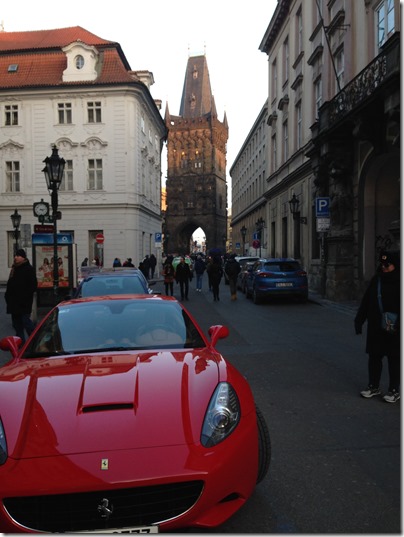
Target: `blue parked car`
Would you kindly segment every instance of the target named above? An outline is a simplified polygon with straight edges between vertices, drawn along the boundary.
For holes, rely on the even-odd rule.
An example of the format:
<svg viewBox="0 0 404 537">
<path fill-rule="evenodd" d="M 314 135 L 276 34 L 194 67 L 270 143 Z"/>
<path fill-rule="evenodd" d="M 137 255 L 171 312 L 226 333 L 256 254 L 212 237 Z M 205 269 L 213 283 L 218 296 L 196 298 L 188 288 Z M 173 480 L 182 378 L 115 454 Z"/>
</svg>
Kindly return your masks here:
<svg viewBox="0 0 404 537">
<path fill-rule="evenodd" d="M 307 274 L 298 261 L 292 258 L 270 258 L 268 259 L 260 259 L 254 263 L 252 267 L 249 267 L 246 277 L 246 294 L 247 298 L 252 297 L 255 304 L 259 303 L 262 299 L 277 296 L 295 296 L 301 301 L 305 302 L 308 298 L 308 283 Z"/>
</svg>

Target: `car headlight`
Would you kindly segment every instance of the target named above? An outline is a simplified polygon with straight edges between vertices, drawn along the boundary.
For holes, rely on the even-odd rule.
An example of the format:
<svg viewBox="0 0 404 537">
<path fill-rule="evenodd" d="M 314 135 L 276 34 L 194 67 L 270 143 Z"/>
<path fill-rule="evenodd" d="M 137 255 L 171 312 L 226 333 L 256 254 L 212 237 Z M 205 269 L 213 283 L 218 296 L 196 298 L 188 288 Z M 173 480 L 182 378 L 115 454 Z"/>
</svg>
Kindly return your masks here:
<svg viewBox="0 0 404 537">
<path fill-rule="evenodd" d="M 5 435 L 3 425 L 1 419 L 0 420 L 0 465 L 4 464 L 6 462 L 7 458 L 7 447 Z"/>
<path fill-rule="evenodd" d="M 236 427 L 240 419 L 240 406 L 238 398 L 235 391 L 231 385 L 226 382 L 222 382 L 217 387 L 210 401 L 204 421 L 201 434 L 201 442 L 204 447 L 211 447 L 216 445 L 229 436 Z"/>
</svg>

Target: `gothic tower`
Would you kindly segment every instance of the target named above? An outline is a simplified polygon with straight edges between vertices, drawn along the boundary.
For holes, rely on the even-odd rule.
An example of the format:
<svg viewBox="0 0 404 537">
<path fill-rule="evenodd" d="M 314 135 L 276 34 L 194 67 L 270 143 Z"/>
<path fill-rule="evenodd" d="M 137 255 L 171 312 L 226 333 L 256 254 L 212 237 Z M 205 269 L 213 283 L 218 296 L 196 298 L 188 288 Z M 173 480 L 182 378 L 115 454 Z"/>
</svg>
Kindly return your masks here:
<svg viewBox="0 0 404 537">
<path fill-rule="evenodd" d="M 189 253 L 189 246 L 193 232 L 201 226 L 205 234 L 207 249 L 218 248 L 224 252 L 227 226 L 226 144 L 228 139 L 228 127 L 226 113 L 222 122 L 218 120 L 214 98 L 212 94 L 206 56 L 189 57 L 185 76 L 179 116 L 170 115 L 167 103 L 165 114 L 165 123 L 168 131 L 167 146 L 167 165 L 165 231 L 169 236 L 166 249 L 169 253 Z"/>
</svg>

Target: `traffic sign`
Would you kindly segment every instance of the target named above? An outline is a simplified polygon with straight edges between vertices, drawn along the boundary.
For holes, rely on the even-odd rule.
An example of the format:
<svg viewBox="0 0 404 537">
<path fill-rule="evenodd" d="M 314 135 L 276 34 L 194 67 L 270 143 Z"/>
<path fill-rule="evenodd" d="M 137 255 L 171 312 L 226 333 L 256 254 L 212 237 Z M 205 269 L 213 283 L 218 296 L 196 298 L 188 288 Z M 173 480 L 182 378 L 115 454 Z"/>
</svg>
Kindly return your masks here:
<svg viewBox="0 0 404 537">
<path fill-rule="evenodd" d="M 162 233 L 155 233 L 155 243 L 161 243 L 162 239 Z"/>
<path fill-rule="evenodd" d="M 102 233 L 98 233 L 96 236 L 96 242 L 99 244 L 103 244 L 104 242 L 104 235 Z"/>
<path fill-rule="evenodd" d="M 330 218 L 316 218 L 316 231 L 319 232 L 325 232 L 329 231 L 330 227 Z"/>
<path fill-rule="evenodd" d="M 254 240 L 253 240 L 252 244 L 253 248 L 257 249 L 260 248 L 260 240 L 256 239 Z"/>
<path fill-rule="evenodd" d="M 318 197 L 315 199 L 316 217 L 329 217 L 330 215 L 330 198 L 328 197 Z"/>
</svg>

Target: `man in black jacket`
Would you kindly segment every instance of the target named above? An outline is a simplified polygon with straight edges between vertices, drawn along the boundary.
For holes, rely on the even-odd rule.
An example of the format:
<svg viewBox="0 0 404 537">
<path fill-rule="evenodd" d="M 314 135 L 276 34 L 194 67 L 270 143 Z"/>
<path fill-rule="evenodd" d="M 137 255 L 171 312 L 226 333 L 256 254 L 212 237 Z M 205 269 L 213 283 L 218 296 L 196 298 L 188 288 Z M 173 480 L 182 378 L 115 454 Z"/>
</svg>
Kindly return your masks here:
<svg viewBox="0 0 404 537">
<path fill-rule="evenodd" d="M 380 384 L 383 357 L 387 355 L 389 374 L 389 386 L 388 393 L 383 396 L 384 401 L 391 403 L 397 402 L 400 398 L 400 337 L 399 330 L 395 333 L 389 333 L 382 329 L 382 314 L 378 299 L 378 285 L 380 281 L 380 289 L 383 311 L 391 312 L 398 315 L 398 326 L 400 317 L 400 257 L 398 252 L 382 252 L 380 256 L 380 267 L 377 274 L 372 278 L 365 292 L 354 321 L 356 334 L 361 334 L 363 322 L 367 321 L 366 353 L 368 354 L 368 367 L 369 381 L 368 388 L 360 393 L 362 397 L 369 398 L 381 395 Z"/>
<path fill-rule="evenodd" d="M 23 343 L 25 342 L 25 336 L 24 329 L 29 336 L 33 331 L 35 326 L 31 318 L 32 307 L 33 303 L 33 296 L 37 289 L 37 279 L 34 269 L 27 258 L 25 250 L 19 248 L 15 254 L 14 261 L 7 284 L 5 295 L 7 307 L 7 313 L 11 314 L 13 328 L 15 329 L 16 335 L 22 339 Z"/>
</svg>

